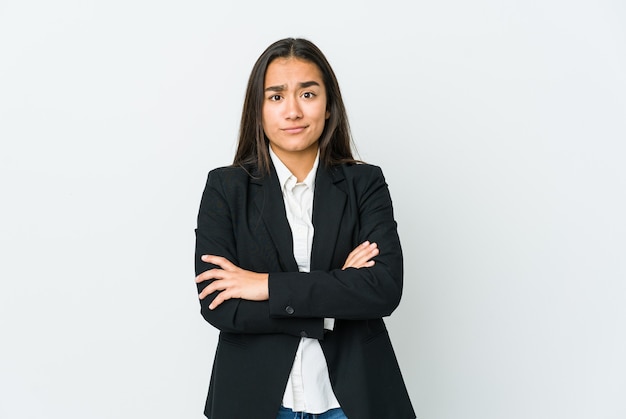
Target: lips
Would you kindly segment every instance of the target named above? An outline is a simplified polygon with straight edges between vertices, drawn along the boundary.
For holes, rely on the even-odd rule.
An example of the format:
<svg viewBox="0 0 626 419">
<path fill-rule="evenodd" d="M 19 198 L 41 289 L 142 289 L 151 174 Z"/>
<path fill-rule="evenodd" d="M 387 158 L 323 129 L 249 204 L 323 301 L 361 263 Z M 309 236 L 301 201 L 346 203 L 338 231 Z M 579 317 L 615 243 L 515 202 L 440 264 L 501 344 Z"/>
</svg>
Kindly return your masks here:
<svg viewBox="0 0 626 419">
<path fill-rule="evenodd" d="M 297 134 L 301 132 L 305 129 L 306 129 L 306 126 L 296 126 L 298 127 L 294 127 L 282 128 L 282 131 L 289 134 Z"/>
</svg>

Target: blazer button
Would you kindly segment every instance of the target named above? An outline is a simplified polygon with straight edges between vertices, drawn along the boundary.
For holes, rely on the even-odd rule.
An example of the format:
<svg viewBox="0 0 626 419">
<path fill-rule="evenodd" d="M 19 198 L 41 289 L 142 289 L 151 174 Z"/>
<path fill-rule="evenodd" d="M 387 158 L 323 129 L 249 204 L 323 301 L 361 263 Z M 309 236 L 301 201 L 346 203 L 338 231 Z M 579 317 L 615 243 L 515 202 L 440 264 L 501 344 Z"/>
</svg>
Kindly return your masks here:
<svg viewBox="0 0 626 419">
<path fill-rule="evenodd" d="M 308 333 L 307 335 L 306 331 L 301 331 L 300 334 L 301 337 L 308 337 Z"/>
<path fill-rule="evenodd" d="M 293 314 L 295 310 L 291 306 L 287 306 L 285 309 L 286 312 L 291 315 L 292 314 Z"/>
</svg>

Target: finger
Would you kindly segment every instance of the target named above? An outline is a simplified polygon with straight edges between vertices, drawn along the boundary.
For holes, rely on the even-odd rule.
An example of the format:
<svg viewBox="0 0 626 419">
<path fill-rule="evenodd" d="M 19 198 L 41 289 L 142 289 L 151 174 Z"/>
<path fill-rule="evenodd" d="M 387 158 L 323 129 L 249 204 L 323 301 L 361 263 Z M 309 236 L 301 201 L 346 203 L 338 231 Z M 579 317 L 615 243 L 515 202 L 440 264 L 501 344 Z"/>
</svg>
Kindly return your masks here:
<svg viewBox="0 0 626 419">
<path fill-rule="evenodd" d="M 221 291 L 210 304 L 209 307 L 210 310 L 213 310 L 220 305 L 225 301 L 231 299 L 231 297 L 230 293 L 226 291 Z"/>
<path fill-rule="evenodd" d="M 370 246 L 370 250 L 369 254 L 370 258 L 378 255 L 379 254 L 379 250 L 376 243 L 375 245 L 375 243 Z"/>
<path fill-rule="evenodd" d="M 373 260 L 367 260 L 369 261 L 362 262 L 357 264 L 357 263 L 354 264 L 348 267 L 359 269 L 362 268 L 367 268 L 371 267 L 375 265 L 375 261 Z"/>
<path fill-rule="evenodd" d="M 227 286 L 225 285 L 223 280 L 219 280 L 211 283 L 203 289 L 202 290 L 199 294 L 200 299 L 203 299 L 217 291 L 221 291 L 227 288 Z"/>
<path fill-rule="evenodd" d="M 356 250 L 353 256 L 353 260 L 360 261 L 366 260 L 378 254 L 378 249 L 376 243 L 372 243 L 367 246 Z"/>
<path fill-rule="evenodd" d="M 195 282 L 198 283 L 208 280 L 217 279 L 224 279 L 226 276 L 226 271 L 222 269 L 218 269 L 214 268 L 203 272 L 197 276 L 196 275 Z"/>
<path fill-rule="evenodd" d="M 379 254 L 379 251 L 376 243 L 371 243 L 364 247 L 360 246 L 351 253 L 345 263 L 343 269 L 350 267 L 357 268 L 365 267 L 369 267 L 373 266 L 373 258 Z"/>
<path fill-rule="evenodd" d="M 235 283 L 232 279 L 226 278 L 222 279 L 216 280 L 209 284 L 201 291 L 199 295 L 201 299 L 216 292 L 221 292 L 219 293 L 227 292 L 232 293 L 234 288 L 237 286 L 236 280 Z"/>
<path fill-rule="evenodd" d="M 371 243 L 368 241 L 364 241 L 364 242 L 357 246 L 351 253 L 351 254 L 360 252 L 361 251 L 368 248 L 369 247 Z"/>
<path fill-rule="evenodd" d="M 365 241 L 350 252 L 348 256 L 344 265 L 348 265 L 357 258 L 358 258 L 360 254 L 368 248 L 370 244 L 369 241 Z"/>
<path fill-rule="evenodd" d="M 364 246 L 359 246 L 349 255 L 348 260 L 353 261 L 357 261 L 369 258 L 377 254 L 377 243 L 371 243 Z"/>
<path fill-rule="evenodd" d="M 203 300 L 205 298 L 213 292 L 214 291 L 211 291 L 206 288 L 204 288 L 199 294 L 199 299 Z"/>
<path fill-rule="evenodd" d="M 231 270 L 236 267 L 234 264 L 227 259 L 223 257 L 214 255 L 203 255 L 201 258 L 202 261 L 216 265 L 225 270 Z"/>
</svg>

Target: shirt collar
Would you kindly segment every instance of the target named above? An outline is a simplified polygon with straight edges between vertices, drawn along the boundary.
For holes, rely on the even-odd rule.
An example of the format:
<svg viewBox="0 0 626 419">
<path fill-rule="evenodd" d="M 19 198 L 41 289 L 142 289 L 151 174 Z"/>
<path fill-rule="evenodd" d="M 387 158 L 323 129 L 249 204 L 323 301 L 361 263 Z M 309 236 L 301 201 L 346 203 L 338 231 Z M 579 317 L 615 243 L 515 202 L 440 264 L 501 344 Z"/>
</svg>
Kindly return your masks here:
<svg viewBox="0 0 626 419">
<path fill-rule="evenodd" d="M 273 151 L 271 147 L 268 147 L 270 156 L 278 177 L 281 188 L 282 190 L 290 183 L 292 188 L 297 182 L 296 178 Z M 301 183 L 306 184 L 312 191 L 314 189 L 316 174 L 319 163 L 319 148 L 318 148 L 316 157 L 312 168 L 306 177 Z"/>
</svg>

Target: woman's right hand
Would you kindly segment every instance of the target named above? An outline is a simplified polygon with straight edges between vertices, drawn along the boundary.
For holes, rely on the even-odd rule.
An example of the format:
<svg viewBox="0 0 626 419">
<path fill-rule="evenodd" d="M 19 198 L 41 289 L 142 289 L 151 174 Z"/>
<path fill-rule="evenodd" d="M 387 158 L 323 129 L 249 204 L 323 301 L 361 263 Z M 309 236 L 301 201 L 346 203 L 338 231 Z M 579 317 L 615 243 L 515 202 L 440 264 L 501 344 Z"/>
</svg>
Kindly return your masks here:
<svg viewBox="0 0 626 419">
<path fill-rule="evenodd" d="M 349 268 L 357 268 L 370 267 L 374 266 L 375 262 L 373 258 L 379 254 L 379 250 L 376 243 L 370 243 L 369 241 L 365 241 L 354 249 L 348 256 L 342 268 L 342 270 Z"/>
</svg>

